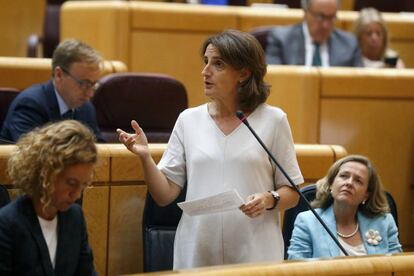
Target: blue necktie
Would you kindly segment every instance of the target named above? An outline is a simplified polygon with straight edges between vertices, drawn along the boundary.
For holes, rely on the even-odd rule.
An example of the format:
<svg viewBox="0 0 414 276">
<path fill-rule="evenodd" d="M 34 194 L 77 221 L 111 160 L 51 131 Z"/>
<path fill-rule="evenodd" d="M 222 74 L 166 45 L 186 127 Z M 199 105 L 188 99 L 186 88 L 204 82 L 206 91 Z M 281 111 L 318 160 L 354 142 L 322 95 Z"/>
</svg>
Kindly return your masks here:
<svg viewBox="0 0 414 276">
<path fill-rule="evenodd" d="M 312 61 L 312 66 L 320 66 L 322 65 L 320 53 L 320 45 L 318 43 L 314 43 L 314 51 Z"/>
</svg>

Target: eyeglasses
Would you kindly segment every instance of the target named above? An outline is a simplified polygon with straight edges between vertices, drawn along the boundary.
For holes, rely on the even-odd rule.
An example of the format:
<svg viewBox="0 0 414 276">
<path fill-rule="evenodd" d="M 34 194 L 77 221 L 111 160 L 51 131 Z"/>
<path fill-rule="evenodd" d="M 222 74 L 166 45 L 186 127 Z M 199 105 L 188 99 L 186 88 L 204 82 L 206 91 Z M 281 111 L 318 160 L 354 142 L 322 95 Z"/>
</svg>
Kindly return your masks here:
<svg viewBox="0 0 414 276">
<path fill-rule="evenodd" d="M 332 15 L 326 15 L 322 13 L 316 12 L 315 12 L 308 10 L 308 12 L 317 20 L 315 21 L 322 22 L 326 21 L 330 22 L 334 22 L 336 19 L 336 14 Z"/>
<path fill-rule="evenodd" d="M 89 80 L 81 80 L 74 76 L 67 70 L 66 69 L 61 67 L 61 69 L 65 74 L 69 76 L 74 80 L 75 80 L 81 89 L 85 91 L 90 90 L 96 91 L 97 90 L 99 86 L 99 82 L 93 82 Z"/>
</svg>

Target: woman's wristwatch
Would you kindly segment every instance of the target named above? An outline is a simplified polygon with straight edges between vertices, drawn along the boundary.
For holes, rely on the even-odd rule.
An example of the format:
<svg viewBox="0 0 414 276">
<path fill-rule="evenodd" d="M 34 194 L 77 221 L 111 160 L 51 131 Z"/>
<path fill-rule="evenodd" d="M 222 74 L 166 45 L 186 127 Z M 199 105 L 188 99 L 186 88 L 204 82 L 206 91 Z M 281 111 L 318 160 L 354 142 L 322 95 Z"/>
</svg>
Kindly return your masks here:
<svg viewBox="0 0 414 276">
<path fill-rule="evenodd" d="M 280 196 L 278 192 L 276 191 L 268 191 L 272 196 L 274 200 L 273 206 L 271 208 L 267 208 L 266 210 L 270 210 L 274 209 L 277 205 L 280 199 Z"/>
</svg>

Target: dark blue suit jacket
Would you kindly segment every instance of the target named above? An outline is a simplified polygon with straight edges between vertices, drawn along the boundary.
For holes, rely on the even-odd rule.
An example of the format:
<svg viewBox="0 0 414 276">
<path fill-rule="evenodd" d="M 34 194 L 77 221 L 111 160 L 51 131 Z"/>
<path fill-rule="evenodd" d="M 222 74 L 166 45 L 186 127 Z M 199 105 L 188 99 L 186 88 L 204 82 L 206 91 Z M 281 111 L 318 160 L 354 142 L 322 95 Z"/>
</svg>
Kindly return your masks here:
<svg viewBox="0 0 414 276">
<path fill-rule="evenodd" d="M 0 137 L 12 141 L 17 141 L 21 135 L 31 131 L 33 128 L 38 127 L 50 122 L 62 120 L 60 113 L 57 99 L 54 91 L 54 87 L 51 80 L 46 83 L 34 85 L 20 93 L 14 100 L 10 106 L 6 117 L 4 121 L 2 129 L 0 133 Z M 97 138 L 98 142 L 104 142 L 103 138 L 97 124 L 95 109 L 91 102 L 87 102 L 76 109 L 75 108 L 74 119 L 80 121 L 93 130 Z"/>
<path fill-rule="evenodd" d="M 61 276 L 72 275 L 96 275 L 95 269 L 93 263 L 93 255 L 88 243 L 86 225 L 81 207 L 77 204 L 73 204 L 68 211 L 58 213 L 58 238 L 55 265 L 54 270 L 50 259 L 48 249 L 36 214 L 31 199 L 26 196 L 22 196 L 4 207 L 0 209 L 0 275 L 57 275 Z"/>
</svg>

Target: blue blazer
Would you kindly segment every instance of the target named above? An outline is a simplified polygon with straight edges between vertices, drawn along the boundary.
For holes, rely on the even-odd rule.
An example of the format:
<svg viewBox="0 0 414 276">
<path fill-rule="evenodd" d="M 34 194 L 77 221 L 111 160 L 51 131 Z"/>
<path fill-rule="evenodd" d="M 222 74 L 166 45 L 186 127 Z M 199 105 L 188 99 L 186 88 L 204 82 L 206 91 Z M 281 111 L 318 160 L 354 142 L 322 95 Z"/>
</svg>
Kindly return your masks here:
<svg viewBox="0 0 414 276">
<path fill-rule="evenodd" d="M 92 252 L 88 244 L 86 225 L 81 207 L 77 204 L 73 204 L 67 211 L 58 213 L 58 236 L 55 265 L 54 270 L 50 260 L 48 248 L 43 236 L 41 228 L 31 200 L 28 196 L 22 196 L 0 209 L 0 275 L 32 275 L 36 276 L 45 275 L 57 275 L 61 276 L 78 275 L 96 275 L 93 260 Z"/>
<path fill-rule="evenodd" d="M 302 23 L 299 24 L 280 27 L 276 27 L 270 31 L 267 38 L 266 57 L 266 63 L 271 64 L 298 65 L 305 65 L 305 40 Z M 356 39 L 352 34 L 335 28 L 332 32 L 327 42 L 328 46 L 329 58 L 330 66 L 362 67 L 363 66 L 359 47 Z"/>
<path fill-rule="evenodd" d="M 324 257 L 335 257 L 340 255 L 340 249 L 315 217 L 310 210 L 299 214 L 296 218 L 288 252 L 289 259 L 315 258 Z M 358 212 L 357 217 L 358 217 L 359 229 L 367 254 L 377 254 L 396 253 L 402 251 L 398 238 L 398 231 L 393 217 L 389 213 L 385 215 L 372 218 L 365 216 L 362 212 Z M 316 210 L 331 231 L 338 237 L 336 233 L 336 222 L 333 210 L 333 204 L 325 210 L 318 208 Z M 377 230 L 382 238 L 378 245 L 372 245 L 368 243 L 365 234 L 370 229 Z"/>
<path fill-rule="evenodd" d="M 36 127 L 38 127 L 50 122 L 62 120 L 62 116 L 60 114 L 58 103 L 54 90 L 53 82 L 51 80 L 46 83 L 34 85 L 20 93 L 14 100 L 10 106 L 6 117 L 3 123 L 2 129 L 0 133 L 0 137 L 12 141 L 17 141 L 21 135 L 26 133 Z M 75 109 L 74 119 L 80 121 L 93 130 L 99 142 L 105 142 L 97 125 L 95 108 L 90 101 Z"/>
</svg>

